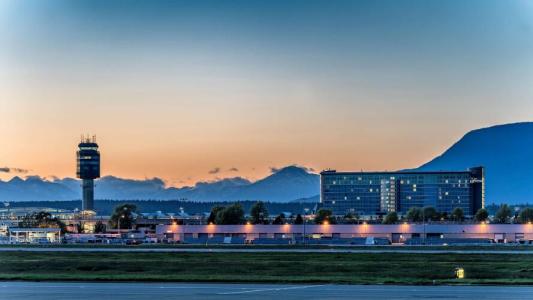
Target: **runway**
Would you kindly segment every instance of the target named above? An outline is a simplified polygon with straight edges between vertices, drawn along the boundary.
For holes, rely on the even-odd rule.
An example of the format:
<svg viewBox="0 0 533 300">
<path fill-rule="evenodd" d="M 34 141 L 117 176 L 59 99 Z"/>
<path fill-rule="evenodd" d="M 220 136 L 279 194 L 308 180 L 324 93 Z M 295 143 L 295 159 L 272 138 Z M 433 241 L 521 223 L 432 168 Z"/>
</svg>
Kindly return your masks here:
<svg viewBox="0 0 533 300">
<path fill-rule="evenodd" d="M 160 300 L 173 299 L 272 299 L 388 299 L 473 299 L 477 298 L 488 299 L 523 299 L 530 298 L 533 293 L 533 287 L 485 286 L 400 286 L 384 285 L 380 286 L 372 285 L 288 285 L 254 284 L 160 283 L 116 283 L 86 282 L 0 282 L 0 299 L 20 299 L 63 300 L 71 299 L 84 300 L 101 298 L 118 300 L 127 299 L 156 299 Z"/>
<path fill-rule="evenodd" d="M 26 252 L 136 252 L 173 253 L 264 253 L 280 252 L 293 253 L 391 253 L 414 254 L 523 254 L 533 255 L 533 250 L 457 250 L 452 247 L 449 249 L 429 250 L 421 249 L 400 249 L 394 248 L 388 250 L 386 246 L 382 248 L 362 249 L 336 248 L 329 249 L 305 248 L 290 249 L 292 248 L 137 248 L 133 247 L 129 248 L 76 247 L 0 247 L 0 252 L 15 252 L 19 251 Z"/>
</svg>

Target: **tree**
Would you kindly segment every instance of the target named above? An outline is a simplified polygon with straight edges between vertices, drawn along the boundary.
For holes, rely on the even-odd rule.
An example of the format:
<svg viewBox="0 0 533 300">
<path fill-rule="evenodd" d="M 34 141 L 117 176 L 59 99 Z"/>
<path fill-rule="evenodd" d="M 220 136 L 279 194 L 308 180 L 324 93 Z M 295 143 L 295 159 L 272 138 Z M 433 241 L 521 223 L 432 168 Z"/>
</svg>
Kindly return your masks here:
<svg viewBox="0 0 533 300">
<path fill-rule="evenodd" d="M 485 222 L 488 218 L 488 211 L 486 209 L 482 208 L 480 208 L 476 213 L 474 217 L 475 221 L 480 222 Z"/>
<path fill-rule="evenodd" d="M 353 224 L 357 223 L 358 219 L 359 219 L 359 215 L 355 213 L 349 212 L 343 218 L 344 223 L 349 224 Z"/>
<path fill-rule="evenodd" d="M 216 224 L 225 225 L 232 225 L 243 224 L 245 223 L 244 212 L 243 207 L 238 203 L 234 204 L 226 207 L 222 210 L 217 213 L 216 218 Z"/>
<path fill-rule="evenodd" d="M 422 210 L 418 207 L 412 207 L 407 211 L 406 218 L 411 222 L 418 222 L 422 221 Z"/>
<path fill-rule="evenodd" d="M 302 218 L 301 214 L 298 214 L 295 219 L 294 224 L 299 225 L 303 224 L 304 222 L 303 218 Z"/>
<path fill-rule="evenodd" d="M 502 204 L 495 215 L 495 218 L 496 222 L 501 223 L 507 223 L 512 214 L 512 212 L 510 208 L 507 204 Z"/>
<path fill-rule="evenodd" d="M 383 224 L 396 224 L 394 223 L 398 222 L 398 214 L 395 212 L 389 212 L 386 216 L 383 221 Z"/>
<path fill-rule="evenodd" d="M 533 209 L 529 208 L 525 208 L 520 211 L 519 218 L 520 223 L 526 223 L 533 222 Z"/>
<path fill-rule="evenodd" d="M 335 220 L 332 217 L 332 211 L 328 209 L 319 209 L 315 217 L 315 223 L 318 224 L 322 224 L 327 221 L 329 223 L 330 223 Z"/>
<path fill-rule="evenodd" d="M 276 217 L 272 223 L 274 225 L 281 225 L 285 223 L 285 215 L 282 213 L 280 214 Z"/>
<path fill-rule="evenodd" d="M 133 204 L 129 204 L 125 203 L 127 204 L 122 204 L 115 207 L 112 215 L 109 221 L 112 228 L 123 229 L 127 229 L 132 228 L 135 222 L 135 216 L 137 213 L 137 206 Z"/>
<path fill-rule="evenodd" d="M 268 224 L 268 218 L 269 214 L 265 204 L 261 201 L 254 203 L 250 211 L 251 219 L 251 220 L 253 224 Z"/>
<path fill-rule="evenodd" d="M 210 224 L 215 224 L 216 222 L 216 218 L 218 213 L 226 208 L 222 206 L 215 206 L 211 208 L 211 211 L 207 221 L 209 225 Z"/>
<path fill-rule="evenodd" d="M 462 209 L 463 208 L 457 207 L 453 209 L 450 216 L 452 220 L 457 221 L 463 221 L 464 219 L 464 213 Z"/>
<path fill-rule="evenodd" d="M 434 207 L 430 206 L 427 206 L 423 208 L 423 212 L 422 216 L 424 219 L 424 221 L 433 220 L 433 221 L 438 220 L 439 215 L 437 211 Z"/>
<path fill-rule="evenodd" d="M 49 212 L 42 211 L 36 212 L 29 215 L 25 215 L 21 222 L 19 226 L 23 228 L 30 228 L 34 227 L 43 228 L 60 228 L 62 233 L 67 233 L 66 226 L 62 221 L 53 216 Z"/>
<path fill-rule="evenodd" d="M 85 230 L 84 225 L 84 224 L 80 222 L 81 223 L 77 223 L 76 226 L 76 232 L 79 233 L 84 233 Z"/>
<path fill-rule="evenodd" d="M 94 233 L 104 233 L 106 232 L 106 228 L 105 223 L 104 225 L 102 221 L 98 221 L 95 225 L 94 229 Z"/>
</svg>

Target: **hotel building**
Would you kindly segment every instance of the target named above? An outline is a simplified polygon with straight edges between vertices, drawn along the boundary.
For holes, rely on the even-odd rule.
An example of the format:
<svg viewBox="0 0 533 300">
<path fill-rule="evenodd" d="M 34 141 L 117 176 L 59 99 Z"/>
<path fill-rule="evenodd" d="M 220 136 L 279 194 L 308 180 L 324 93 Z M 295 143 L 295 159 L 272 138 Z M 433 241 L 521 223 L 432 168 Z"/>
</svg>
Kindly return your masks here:
<svg viewBox="0 0 533 300">
<path fill-rule="evenodd" d="M 485 207 L 484 167 L 476 167 L 463 171 L 410 171 L 388 172 L 338 172 L 334 170 L 328 170 L 321 172 L 321 188 L 320 199 L 321 207 L 332 210 L 335 215 L 343 215 L 347 213 L 357 213 L 361 215 L 380 215 L 395 211 L 403 215 L 412 207 L 418 207 L 433 206 L 437 211 L 450 213 L 454 208 L 458 207 L 462 209 L 465 215 L 473 215 L 479 209 Z"/>
</svg>

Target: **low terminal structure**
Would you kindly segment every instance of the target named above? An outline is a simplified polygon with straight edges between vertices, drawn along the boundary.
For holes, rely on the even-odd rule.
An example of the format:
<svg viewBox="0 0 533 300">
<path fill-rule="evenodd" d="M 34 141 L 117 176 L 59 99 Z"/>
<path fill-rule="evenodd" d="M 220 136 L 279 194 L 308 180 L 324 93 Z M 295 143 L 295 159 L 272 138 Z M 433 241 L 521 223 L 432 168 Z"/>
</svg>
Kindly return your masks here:
<svg viewBox="0 0 533 300">
<path fill-rule="evenodd" d="M 373 244 L 382 244 L 383 239 L 390 243 L 415 244 L 458 244 L 463 243 L 467 244 L 476 243 L 509 243 L 513 242 L 528 244 L 533 243 L 533 224 L 406 224 L 393 225 L 372 225 L 368 224 L 354 225 L 254 225 L 157 225 L 156 230 L 156 235 L 161 242 L 176 243 L 233 243 L 232 238 L 239 243 L 268 243 L 274 241 L 284 244 L 307 242 L 313 243 L 321 241 L 325 244 L 348 243 L 357 239 L 357 243 L 361 243 L 360 239 L 365 239 L 369 245 L 368 239 L 374 239 Z"/>
<path fill-rule="evenodd" d="M 38 244 L 61 243 L 62 236 L 60 228 L 9 228 L 9 244 L 22 244 L 26 243 L 31 244 Z"/>
</svg>

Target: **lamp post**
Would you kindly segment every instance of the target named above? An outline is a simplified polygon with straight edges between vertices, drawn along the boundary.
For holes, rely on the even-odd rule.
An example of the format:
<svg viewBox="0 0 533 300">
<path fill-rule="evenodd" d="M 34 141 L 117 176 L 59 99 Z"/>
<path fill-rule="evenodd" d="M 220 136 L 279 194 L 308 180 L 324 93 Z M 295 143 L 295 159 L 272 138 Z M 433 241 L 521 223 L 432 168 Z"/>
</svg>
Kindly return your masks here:
<svg viewBox="0 0 533 300">
<path fill-rule="evenodd" d="M 423 224 L 423 244 L 426 245 L 426 226 L 425 211 L 425 207 L 422 208 Z"/>
<path fill-rule="evenodd" d="M 125 217 L 126 216 L 122 215 L 120 217 L 119 215 L 118 222 L 118 231 L 120 235 L 121 233 L 121 222 L 120 224 L 121 219 Z"/>
<path fill-rule="evenodd" d="M 306 245 L 306 227 L 307 219 L 306 217 L 309 210 L 309 208 L 304 208 L 304 212 L 303 229 L 303 244 Z"/>
</svg>

